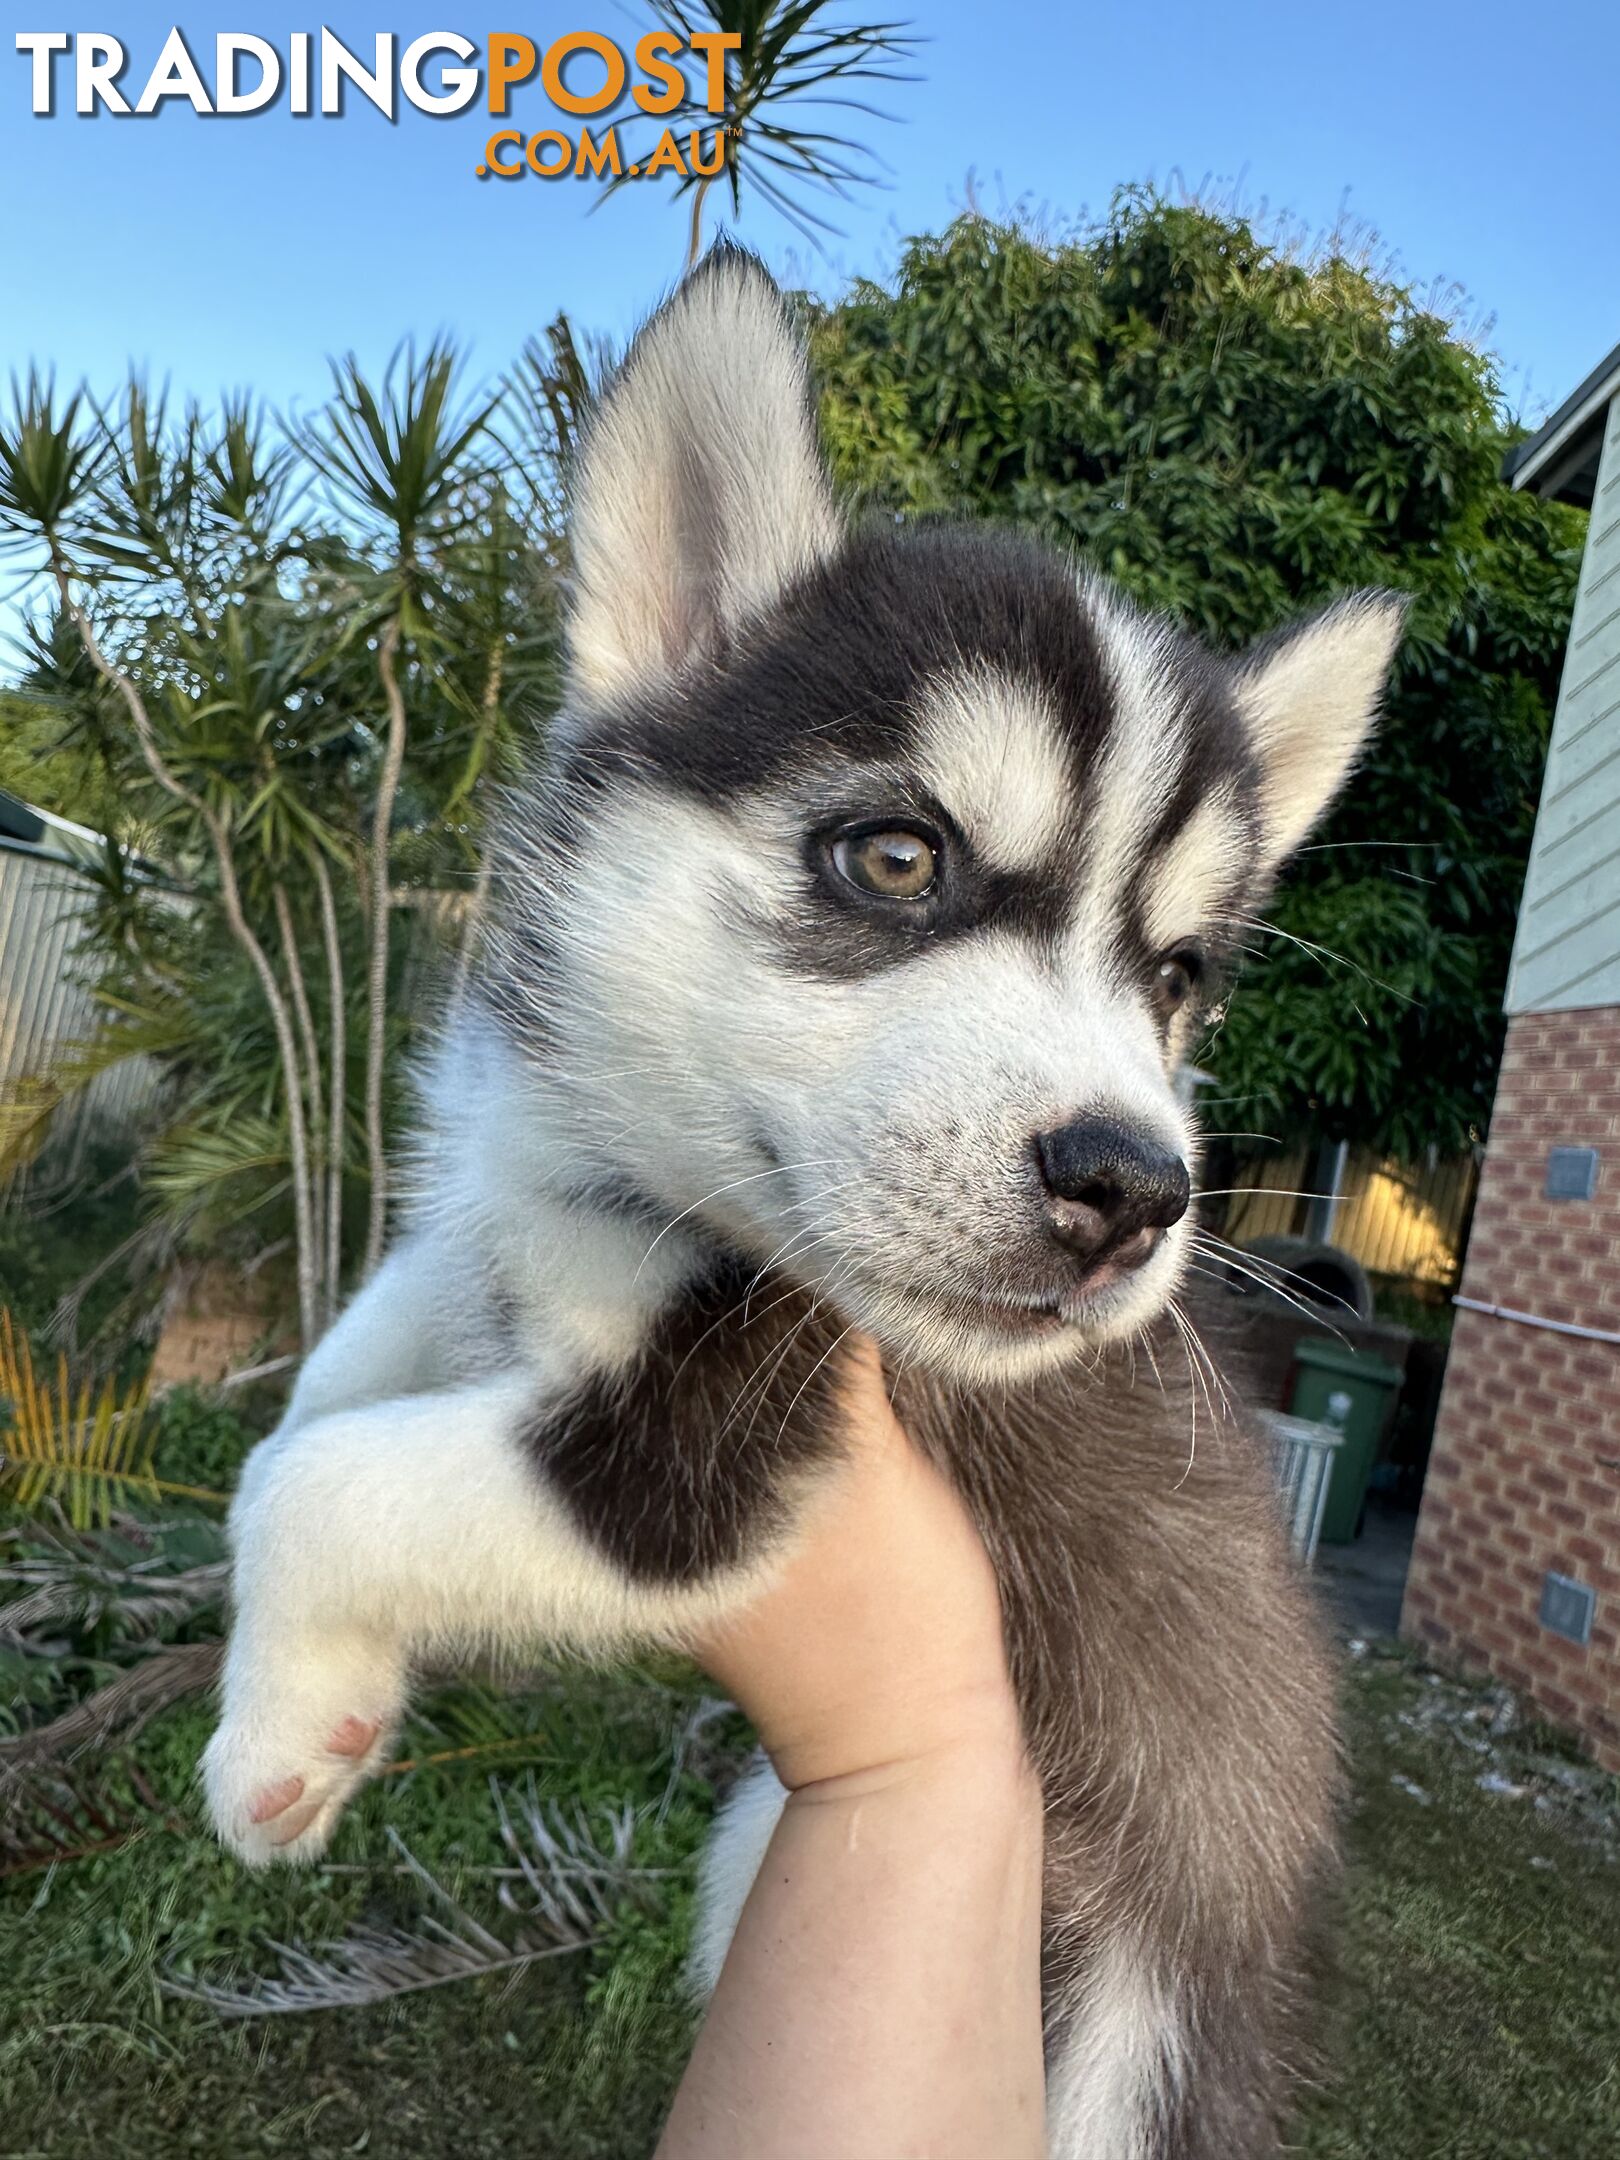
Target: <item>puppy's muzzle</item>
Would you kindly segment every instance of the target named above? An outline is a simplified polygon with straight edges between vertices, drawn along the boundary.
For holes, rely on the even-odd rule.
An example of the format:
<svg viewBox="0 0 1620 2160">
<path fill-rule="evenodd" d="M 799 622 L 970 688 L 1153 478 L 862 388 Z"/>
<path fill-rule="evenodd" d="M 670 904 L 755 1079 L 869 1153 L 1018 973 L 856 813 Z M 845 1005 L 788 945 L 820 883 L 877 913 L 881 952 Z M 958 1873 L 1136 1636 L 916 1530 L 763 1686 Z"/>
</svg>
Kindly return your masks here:
<svg viewBox="0 0 1620 2160">
<path fill-rule="evenodd" d="M 1035 1151 L 1045 1189 L 1045 1216 L 1053 1238 L 1088 1269 L 1106 1262 L 1118 1269 L 1138 1268 L 1149 1259 L 1165 1231 L 1185 1214 L 1190 1200 L 1190 1178 L 1186 1163 L 1171 1149 L 1132 1128 L 1103 1119 L 1085 1118 L 1036 1136 Z"/>
</svg>

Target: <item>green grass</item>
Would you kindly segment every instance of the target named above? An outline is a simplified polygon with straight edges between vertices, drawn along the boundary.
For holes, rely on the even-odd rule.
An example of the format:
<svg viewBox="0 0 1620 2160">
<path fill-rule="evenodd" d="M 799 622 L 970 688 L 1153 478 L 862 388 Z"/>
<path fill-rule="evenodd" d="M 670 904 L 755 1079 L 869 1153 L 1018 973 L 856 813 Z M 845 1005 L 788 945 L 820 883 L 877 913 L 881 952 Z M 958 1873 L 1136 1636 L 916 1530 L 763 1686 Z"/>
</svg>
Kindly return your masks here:
<svg viewBox="0 0 1620 2160">
<path fill-rule="evenodd" d="M 612 1677 L 558 1671 L 517 1694 L 462 1685 L 430 1691 L 400 1746 L 420 1767 L 387 1777 L 361 1796 L 320 1870 L 253 1877 L 221 1854 L 204 1827 L 193 1777 L 210 1712 L 196 1696 L 153 1719 L 119 1757 L 78 1762 L 70 1773 L 107 1828 L 135 1830 L 121 1847 L 0 1878 L 0 2154 L 9 2160 L 368 2155 L 443 2160 L 633 2160 L 648 2153 L 692 2034 L 681 1982 L 695 1859 L 721 1787 L 750 1744 L 735 1716 L 688 1729 L 701 1682 L 673 1665 Z M 1345 1674 L 1352 1791 L 1337 1981 L 1323 2011 L 1325 2074 L 1296 2127 L 1307 2160 L 1607 2160 L 1620 2151 L 1620 1792 L 1559 1754 L 1545 1729 L 1489 1725 L 1496 1698 L 1435 1677 L 1394 1649 L 1363 1655 Z M 646 1873 L 590 1950 L 360 2008 L 230 2022 L 165 1983 L 275 1972 L 274 1943 L 320 1946 L 358 1925 L 419 1925 L 433 1901 L 400 1866 L 390 1831 L 484 1924 L 506 1933 L 493 1867 L 505 1863 L 490 1775 L 592 1815 L 628 1799 L 641 1810 L 632 1858 Z M 55 1715 L 129 1665 L 139 1651 L 105 1615 L 0 1646 L 0 1736 Z M 165 1404 L 158 1469 L 185 1482 L 229 1486 L 252 1426 L 202 1397 L 178 1395 Z M 170 1565 L 189 1569 L 220 1551 L 217 1521 L 200 1510 L 162 1533 Z M 28 1856 L 28 1805 L 0 1788 L 0 1860 Z M 219 1617 L 208 1610 L 163 1629 L 166 1640 L 208 1639 Z M 1526 1789 L 1516 1798 L 1481 1791 L 1485 1771 Z"/>
<path fill-rule="evenodd" d="M 1591 1773 L 1569 1779 L 1584 1798 L 1566 1798 L 1546 1732 L 1530 1726 L 1481 1752 L 1481 1731 L 1465 1714 L 1491 1698 L 1426 1673 L 1393 1651 L 1353 1668 L 1347 1686 L 1354 1794 L 1338 1991 L 1328 2021 L 1333 2074 L 1300 2125 L 1301 2151 L 1324 2160 L 1611 2160 L 1620 2149 L 1620 1791 Z M 1518 1799 L 1483 1792 L 1477 1780 L 1491 1773 L 1528 1788 Z"/>
<path fill-rule="evenodd" d="M 259 2155 L 546 2156 L 546 2160 L 605 2160 L 648 2151 L 691 2034 L 679 1979 L 690 1897 L 690 1863 L 713 1807 L 708 1776 L 679 1777 L 662 1823 L 649 1818 L 636 1837 L 636 1862 L 657 1870 L 646 1905 L 627 1899 L 598 1949 L 486 1980 L 455 1983 L 367 2009 L 223 2022 L 213 2010 L 166 1994 L 163 1979 L 274 1970 L 269 1941 L 328 1942 L 358 1921 L 417 1923 L 430 1902 L 396 1867 L 385 1824 L 485 1923 L 509 1930 L 484 1869 L 504 1860 L 485 1772 L 458 1764 L 425 1768 L 371 1788 L 341 1828 L 325 1871 L 252 1877 L 219 1853 L 203 1826 L 191 1776 L 210 1719 L 202 1705 L 183 1706 L 146 1731 L 133 1757 L 170 1816 L 116 1852 L 0 1882 L 0 2151 L 8 2156 Z M 653 1807 L 669 1791 L 671 1729 L 682 1691 L 651 1680 L 570 1677 L 555 1696 L 535 1699 L 531 1761 L 543 1792 L 593 1806 L 627 1797 Z M 454 1737 L 416 1726 L 406 1737 L 413 1749 Z M 721 1746 L 740 1755 L 747 1738 L 732 1720 Z M 524 1782 L 508 1760 L 502 1778 Z"/>
<path fill-rule="evenodd" d="M 399 1743 L 420 1767 L 379 1780 L 349 1812 L 321 1869 L 254 1876 L 220 1853 L 203 1821 L 194 1770 L 212 1715 L 198 1696 L 153 1719 L 120 1754 L 79 1759 L 66 1773 L 88 1807 L 82 1843 L 133 1830 L 118 1848 L 50 1865 L 20 1866 L 50 1827 L 24 1784 L 0 1791 L 0 2156 L 83 2160 L 349 2154 L 610 2160 L 648 2150 L 692 2036 L 681 1978 L 695 1856 L 712 1816 L 716 1789 L 752 1744 L 735 1714 L 686 1730 L 704 1689 L 697 1674 L 672 1664 L 612 1677 L 569 1671 L 540 1676 L 521 1692 L 460 1683 L 428 1692 Z M 275 1942 L 320 1946 L 358 1925 L 418 1927 L 435 1903 L 400 1866 L 390 1832 L 481 1922 L 506 1937 L 514 1930 L 488 1870 L 511 1861 L 501 1844 L 491 1775 L 516 1796 L 534 1779 L 541 1795 L 595 1819 L 626 1800 L 641 1810 L 631 1859 L 647 1876 L 621 1897 L 597 1946 L 496 1977 L 428 1990 L 369 2008 L 233 2021 L 173 1993 L 169 1983 L 276 1972 Z M 45 1626 L 23 1646 L 0 1639 L 0 1740 L 67 1710 L 132 1664 L 144 1649 L 106 1615 Z M 174 1481 L 229 1488 L 255 1431 L 237 1410 L 180 1390 L 162 1404 L 156 1467 Z M 168 1568 L 191 1569 L 222 1551 L 217 1510 L 192 1509 L 97 1540 L 99 1551 L 127 1565 L 151 1529 Z M 0 1560 L 62 1550 L 39 1525 L 0 1503 Z M 206 1640 L 218 1632 L 217 1610 L 160 1629 L 160 1641 Z M 58 1842 L 81 1842 L 58 1822 Z"/>
<path fill-rule="evenodd" d="M 0 2151 L 8 2156 L 341 2154 L 619 2160 L 646 2153 L 691 2034 L 678 1980 L 689 1914 L 690 1864 L 711 1810 L 710 1777 L 747 1744 L 739 1725 L 726 1723 L 693 1774 L 677 1777 L 667 1814 L 639 1834 L 637 1860 L 659 1870 L 646 1904 L 627 1902 L 599 1949 L 495 1979 L 459 1983 L 374 2007 L 224 2024 L 212 2011 L 165 1994 L 162 1976 L 270 1969 L 267 1940 L 326 1941 L 356 1921 L 419 1918 L 423 1897 L 391 1869 L 387 1824 L 481 1917 L 504 1926 L 484 1867 L 502 1859 L 485 1774 L 453 1763 L 391 1779 L 368 1792 L 341 1831 L 331 1858 L 344 1871 L 252 1877 L 221 1856 L 203 1829 L 190 1779 L 208 1716 L 189 1704 L 147 1729 L 132 1756 L 170 1817 L 115 1853 L 0 1883 Z M 1394 1653 L 1362 1662 L 1347 1682 L 1355 1787 L 1339 1985 L 1328 2016 L 1333 2069 L 1300 2123 L 1299 2148 L 1315 2160 L 1613 2159 L 1620 2136 L 1620 1857 L 1615 1808 L 1569 1815 L 1479 1791 L 1481 1761 L 1446 1724 L 1423 1730 L 1434 1692 L 1420 1669 Z M 670 1789 L 671 1736 L 687 1691 L 669 1676 L 571 1677 L 529 1702 L 527 1755 L 545 1792 L 593 1806 L 628 1796 L 650 1807 Z M 428 1750 L 460 1735 L 442 1727 L 409 1736 Z M 1535 1733 L 1523 1736 L 1523 1761 L 1546 1763 Z"/>
</svg>

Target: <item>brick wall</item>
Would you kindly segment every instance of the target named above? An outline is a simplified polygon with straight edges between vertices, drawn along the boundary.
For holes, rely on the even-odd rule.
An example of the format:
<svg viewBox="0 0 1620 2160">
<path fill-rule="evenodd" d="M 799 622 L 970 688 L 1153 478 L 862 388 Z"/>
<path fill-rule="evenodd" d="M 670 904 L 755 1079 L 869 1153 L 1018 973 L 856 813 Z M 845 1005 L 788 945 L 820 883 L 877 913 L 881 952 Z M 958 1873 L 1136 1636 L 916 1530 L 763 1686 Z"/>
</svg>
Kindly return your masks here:
<svg viewBox="0 0 1620 2160">
<path fill-rule="evenodd" d="M 1459 1310 L 1403 1613 L 1403 1633 L 1440 1659 L 1490 1673 L 1529 1696 L 1553 1719 L 1578 1731 L 1608 1768 L 1620 1770 L 1620 1345 L 1587 1341 Z M 1521 1016 L 1511 1020 L 1462 1286 L 1463 1295 L 1559 1320 L 1620 1332 L 1620 1006 Z M 1547 1570 L 1576 1578 L 1597 1592 L 1590 1646 L 1571 1644 L 1542 1625 L 1537 1614 Z M 1593 1199 L 1554 1201 L 1544 1197 L 1548 1149 L 1559 1144 L 1596 1147 L 1601 1160 Z"/>
</svg>

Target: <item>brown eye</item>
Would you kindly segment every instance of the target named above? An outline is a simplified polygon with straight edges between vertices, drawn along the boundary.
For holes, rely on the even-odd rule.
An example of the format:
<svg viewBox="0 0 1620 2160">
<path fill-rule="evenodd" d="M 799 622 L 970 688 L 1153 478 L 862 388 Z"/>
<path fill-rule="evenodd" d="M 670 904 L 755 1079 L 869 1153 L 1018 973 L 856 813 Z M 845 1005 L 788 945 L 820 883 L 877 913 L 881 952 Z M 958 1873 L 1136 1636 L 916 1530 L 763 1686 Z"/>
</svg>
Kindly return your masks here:
<svg viewBox="0 0 1620 2160">
<path fill-rule="evenodd" d="M 922 898 L 933 888 L 936 875 L 936 852 L 933 844 L 917 832 L 896 828 L 841 838 L 833 844 L 832 859 L 841 876 L 860 890 L 877 898 L 906 901 Z"/>
<path fill-rule="evenodd" d="M 1201 957 L 1194 952 L 1183 950 L 1162 955 L 1157 965 L 1154 988 L 1161 1009 L 1171 1013 L 1184 1005 L 1193 994 L 1202 972 Z"/>
</svg>

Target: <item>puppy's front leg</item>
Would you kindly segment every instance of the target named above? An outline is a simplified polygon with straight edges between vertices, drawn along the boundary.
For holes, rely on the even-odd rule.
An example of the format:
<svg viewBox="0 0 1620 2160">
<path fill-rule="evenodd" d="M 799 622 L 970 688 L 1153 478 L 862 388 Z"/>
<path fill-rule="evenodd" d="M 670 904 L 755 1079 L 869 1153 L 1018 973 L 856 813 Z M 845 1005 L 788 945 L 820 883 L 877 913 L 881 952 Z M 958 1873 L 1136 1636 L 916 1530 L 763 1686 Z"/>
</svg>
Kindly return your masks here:
<svg viewBox="0 0 1620 2160">
<path fill-rule="evenodd" d="M 544 1410 L 540 1382 L 517 1373 L 489 1383 L 345 1409 L 302 1423 L 264 1443 L 249 1460 L 233 1510 L 236 1615 L 226 1665 L 222 1721 L 203 1758 L 205 1787 L 219 1835 L 248 1864 L 307 1859 L 322 1850 L 348 1797 L 385 1757 L 404 1706 L 408 1664 L 421 1654 L 550 1643 L 603 1652 L 637 1638 L 672 1640 L 758 1585 L 757 1569 L 671 1590 L 634 1584 L 593 1546 L 549 1487 L 524 1437 Z"/>
</svg>

